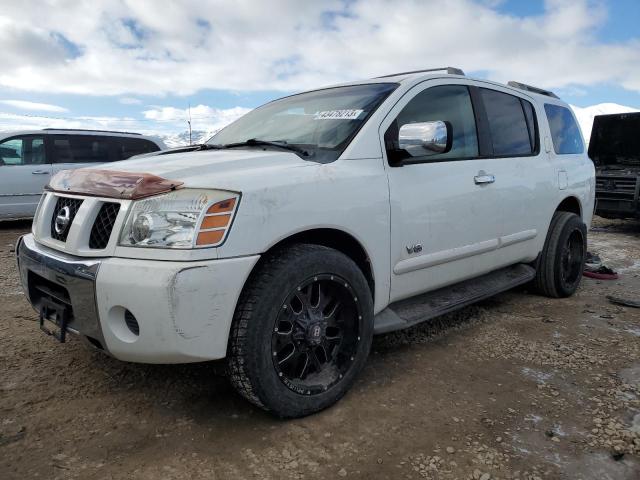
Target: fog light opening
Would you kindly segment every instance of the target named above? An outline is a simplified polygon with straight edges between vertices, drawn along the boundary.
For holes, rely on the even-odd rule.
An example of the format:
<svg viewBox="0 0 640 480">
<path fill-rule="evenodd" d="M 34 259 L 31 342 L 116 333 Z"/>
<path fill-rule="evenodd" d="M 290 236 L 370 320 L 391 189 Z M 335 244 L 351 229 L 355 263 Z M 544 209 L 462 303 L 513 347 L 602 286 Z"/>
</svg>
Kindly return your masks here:
<svg viewBox="0 0 640 480">
<path fill-rule="evenodd" d="M 128 328 L 135 336 L 139 336 L 139 325 L 137 320 L 133 314 L 128 310 L 125 310 L 124 315 L 125 322 Z"/>
</svg>

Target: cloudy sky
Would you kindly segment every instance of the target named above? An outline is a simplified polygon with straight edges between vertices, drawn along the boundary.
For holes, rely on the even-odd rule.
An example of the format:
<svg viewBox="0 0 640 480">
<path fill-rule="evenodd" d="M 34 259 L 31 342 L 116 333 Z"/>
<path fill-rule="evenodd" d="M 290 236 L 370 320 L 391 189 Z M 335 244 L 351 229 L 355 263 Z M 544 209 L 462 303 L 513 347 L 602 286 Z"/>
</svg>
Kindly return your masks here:
<svg viewBox="0 0 640 480">
<path fill-rule="evenodd" d="M 265 101 L 296 91 L 400 71 L 449 65 L 461 67 L 469 75 L 505 82 L 512 79 L 554 90 L 573 105 L 586 106 L 607 101 L 640 108 L 640 0 L 329 0 L 323 1 L 301 0 L 168 1 L 140 0 L 0 0 L 0 129 L 49 126 L 84 128 L 110 128 L 166 133 L 186 130 L 186 106 L 191 105 L 193 129 L 212 130 Z"/>
</svg>

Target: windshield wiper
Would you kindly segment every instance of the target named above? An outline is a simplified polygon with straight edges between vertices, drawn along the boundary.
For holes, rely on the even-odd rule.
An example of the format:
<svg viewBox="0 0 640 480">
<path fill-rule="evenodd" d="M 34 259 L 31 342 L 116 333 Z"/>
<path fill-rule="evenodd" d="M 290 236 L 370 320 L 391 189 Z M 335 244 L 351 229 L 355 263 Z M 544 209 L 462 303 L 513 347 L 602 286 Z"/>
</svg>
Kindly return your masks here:
<svg viewBox="0 0 640 480">
<path fill-rule="evenodd" d="M 309 154 L 307 151 L 299 147 L 289 144 L 284 141 L 272 141 L 256 139 L 249 139 L 243 142 L 231 143 L 230 144 L 211 146 L 212 147 L 224 148 L 224 149 L 240 147 L 247 146 L 253 147 L 254 146 L 269 146 L 276 147 L 292 151 L 300 154 L 304 156 L 308 156 Z"/>
<path fill-rule="evenodd" d="M 216 149 L 220 149 L 224 148 L 223 146 L 211 144 L 204 143 L 202 144 L 194 144 L 190 146 L 194 148 L 193 152 L 194 151 L 199 151 Z"/>
</svg>

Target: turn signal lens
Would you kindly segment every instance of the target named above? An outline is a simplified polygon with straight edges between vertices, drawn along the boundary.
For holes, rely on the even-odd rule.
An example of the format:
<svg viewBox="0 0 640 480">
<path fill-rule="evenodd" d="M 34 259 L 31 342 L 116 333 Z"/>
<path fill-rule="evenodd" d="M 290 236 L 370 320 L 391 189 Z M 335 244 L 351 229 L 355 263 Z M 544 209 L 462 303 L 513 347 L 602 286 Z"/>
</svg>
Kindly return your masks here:
<svg viewBox="0 0 640 480">
<path fill-rule="evenodd" d="M 196 242 L 196 246 L 212 246 L 221 243 L 224 238 L 226 233 L 230 226 L 237 202 L 237 198 L 230 198 L 216 203 L 210 206 L 207 210 L 205 215 L 200 224 L 199 231 Z"/>
<path fill-rule="evenodd" d="M 236 199 L 232 198 L 214 204 L 207 209 L 207 214 L 210 214 L 226 212 L 231 212 L 235 209 Z"/>
<path fill-rule="evenodd" d="M 222 215 L 213 215 L 205 216 L 200 227 L 201 231 L 203 229 L 217 228 L 226 227 L 230 221 L 231 215 L 229 214 L 224 214 Z"/>
<path fill-rule="evenodd" d="M 198 246 L 218 244 L 223 238 L 225 232 L 222 230 L 216 230 L 214 231 L 206 231 L 198 233 L 197 242 Z"/>
</svg>

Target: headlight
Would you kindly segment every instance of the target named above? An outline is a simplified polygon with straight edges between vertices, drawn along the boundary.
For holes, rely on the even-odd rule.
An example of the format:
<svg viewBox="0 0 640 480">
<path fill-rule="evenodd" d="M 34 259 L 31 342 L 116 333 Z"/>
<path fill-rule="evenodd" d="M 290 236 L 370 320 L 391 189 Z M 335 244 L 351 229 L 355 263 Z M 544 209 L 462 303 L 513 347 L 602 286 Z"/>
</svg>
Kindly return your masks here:
<svg viewBox="0 0 640 480">
<path fill-rule="evenodd" d="M 125 246 L 164 248 L 199 248 L 220 245 L 224 240 L 229 230 L 241 196 L 234 192 L 191 189 L 182 189 L 170 193 L 133 202 L 125 224 L 121 233 L 119 244 Z"/>
</svg>

